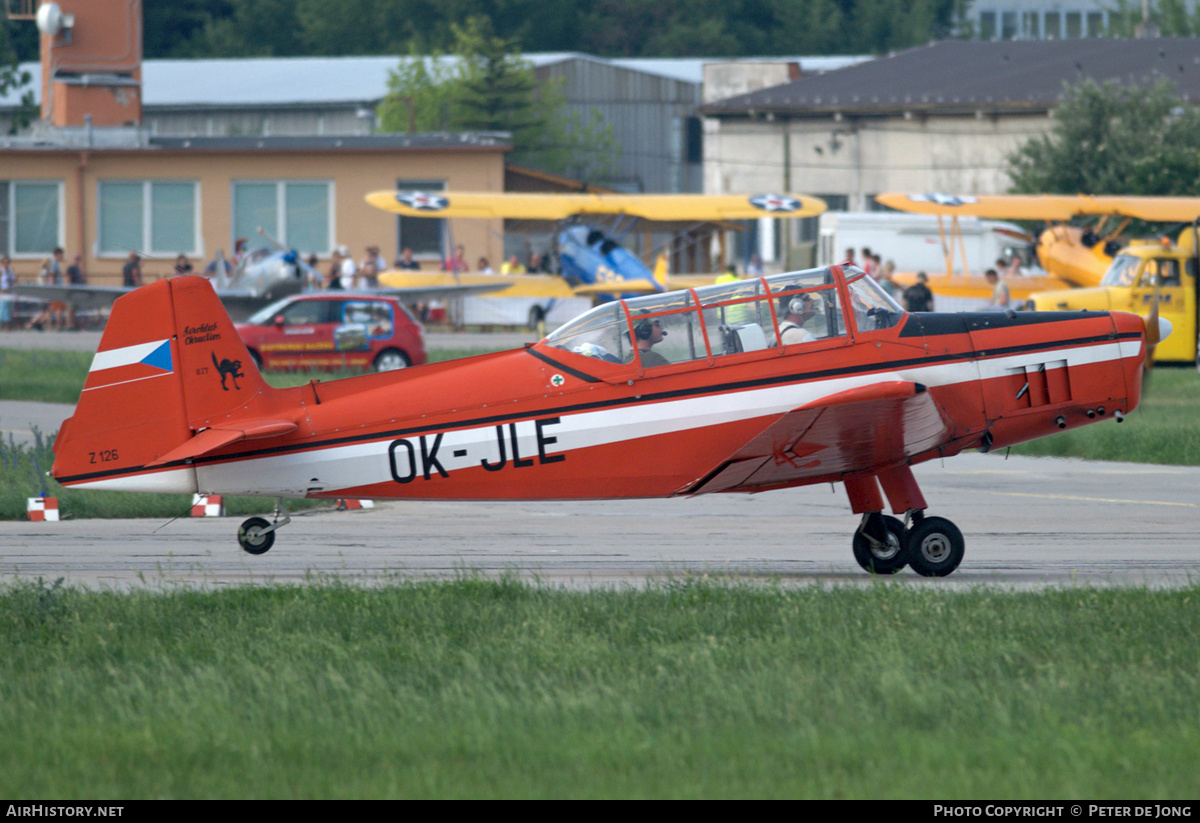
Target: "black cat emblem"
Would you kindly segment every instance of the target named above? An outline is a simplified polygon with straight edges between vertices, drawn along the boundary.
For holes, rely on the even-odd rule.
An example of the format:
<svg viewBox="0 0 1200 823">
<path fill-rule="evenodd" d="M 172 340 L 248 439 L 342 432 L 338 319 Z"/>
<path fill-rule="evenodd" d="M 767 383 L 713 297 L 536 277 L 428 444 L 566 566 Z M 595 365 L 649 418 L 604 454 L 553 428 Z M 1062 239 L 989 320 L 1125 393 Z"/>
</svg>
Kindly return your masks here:
<svg viewBox="0 0 1200 823">
<path fill-rule="evenodd" d="M 222 359 L 219 363 L 214 352 L 212 355 L 212 360 L 221 377 L 222 390 L 230 390 L 226 384 L 226 376 L 232 377 L 233 388 L 240 391 L 240 387 L 237 382 L 237 378 L 245 376 L 241 369 L 243 363 L 239 360 Z"/>
</svg>

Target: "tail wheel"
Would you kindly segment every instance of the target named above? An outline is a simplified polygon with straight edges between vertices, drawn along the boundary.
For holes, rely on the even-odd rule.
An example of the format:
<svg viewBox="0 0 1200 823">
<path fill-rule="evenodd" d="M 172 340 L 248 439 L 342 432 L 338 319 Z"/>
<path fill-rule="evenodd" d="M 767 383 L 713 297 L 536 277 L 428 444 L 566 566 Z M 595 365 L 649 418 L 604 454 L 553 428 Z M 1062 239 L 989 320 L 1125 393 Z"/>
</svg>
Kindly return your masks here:
<svg viewBox="0 0 1200 823">
<path fill-rule="evenodd" d="M 866 523 L 855 532 L 852 543 L 854 557 L 862 568 L 873 574 L 893 574 L 903 569 L 909 562 L 905 539 L 905 531 L 902 521 L 894 517 L 879 515 L 874 529 Z M 877 533 L 881 523 L 886 534 L 881 535 Z M 873 536 L 867 532 L 877 532 Z"/>
<path fill-rule="evenodd" d="M 270 522 L 260 517 L 252 517 L 242 523 L 238 532 L 238 540 L 243 550 L 250 554 L 259 555 L 265 553 L 272 547 L 275 537 L 274 530 L 268 531 L 263 531 L 271 526 Z"/>
<path fill-rule="evenodd" d="M 906 538 L 908 561 L 912 569 L 923 576 L 938 577 L 949 575 L 958 567 L 964 556 L 965 543 L 960 530 L 948 519 L 937 517 L 926 517 L 912 527 Z"/>
</svg>

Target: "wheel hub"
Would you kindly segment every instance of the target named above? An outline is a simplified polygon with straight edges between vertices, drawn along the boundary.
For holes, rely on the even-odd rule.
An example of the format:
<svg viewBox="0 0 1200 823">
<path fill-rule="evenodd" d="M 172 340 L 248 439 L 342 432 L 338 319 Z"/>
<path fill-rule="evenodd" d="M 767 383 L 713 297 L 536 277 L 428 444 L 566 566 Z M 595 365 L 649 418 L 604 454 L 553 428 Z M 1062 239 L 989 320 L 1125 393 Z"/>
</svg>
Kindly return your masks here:
<svg viewBox="0 0 1200 823">
<path fill-rule="evenodd" d="M 946 558 L 952 550 L 952 546 L 950 541 L 945 535 L 937 534 L 930 534 L 920 544 L 919 550 L 924 557 L 932 562 L 940 562 Z"/>
</svg>

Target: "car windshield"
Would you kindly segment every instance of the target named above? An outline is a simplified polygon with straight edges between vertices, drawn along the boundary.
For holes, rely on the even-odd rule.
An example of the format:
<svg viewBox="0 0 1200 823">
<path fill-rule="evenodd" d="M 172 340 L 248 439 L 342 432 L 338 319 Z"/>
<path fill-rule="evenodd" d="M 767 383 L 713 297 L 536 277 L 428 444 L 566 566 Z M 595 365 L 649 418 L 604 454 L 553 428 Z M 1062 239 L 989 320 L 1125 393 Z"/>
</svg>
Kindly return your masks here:
<svg viewBox="0 0 1200 823">
<path fill-rule="evenodd" d="M 1132 255 L 1118 255 L 1113 261 L 1101 281 L 1101 286 L 1132 286 L 1140 264 L 1140 258 Z"/>
<path fill-rule="evenodd" d="M 283 298 L 270 304 L 256 312 L 248 318 L 246 322 L 255 325 L 268 325 L 272 324 L 274 319 L 288 304 L 292 298 Z"/>
</svg>

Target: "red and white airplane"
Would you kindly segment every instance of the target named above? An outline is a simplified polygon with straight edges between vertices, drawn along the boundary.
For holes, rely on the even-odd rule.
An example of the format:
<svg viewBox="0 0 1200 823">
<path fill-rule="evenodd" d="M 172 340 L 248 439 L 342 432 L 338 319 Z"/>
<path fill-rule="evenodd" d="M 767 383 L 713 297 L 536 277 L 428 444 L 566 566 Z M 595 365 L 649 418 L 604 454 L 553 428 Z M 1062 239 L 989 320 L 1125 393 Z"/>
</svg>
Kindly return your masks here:
<svg viewBox="0 0 1200 823">
<path fill-rule="evenodd" d="M 1169 327 L 1120 312 L 907 314 L 859 269 L 835 266 L 610 302 L 599 306 L 524 349 L 287 389 L 271 389 L 260 376 L 213 289 L 203 277 L 179 277 L 146 286 L 117 300 L 76 409 L 57 436 L 53 474 L 64 487 L 118 490 L 328 498 L 538 499 L 667 497 L 719 492 L 750 492 L 827 482 L 844 483 L 853 511 L 863 516 L 852 540 L 855 558 L 869 572 L 893 573 L 908 565 L 923 576 L 949 575 L 963 558 L 964 540 L 953 522 L 929 515 L 910 466 L 967 449 L 992 449 L 1127 413 L 1138 404 L 1147 352 Z M 277 503 L 274 522 L 252 517 L 240 526 L 239 542 L 250 553 L 265 553 L 288 518 Z M 902 520 L 884 514 L 884 496 Z"/>
</svg>

